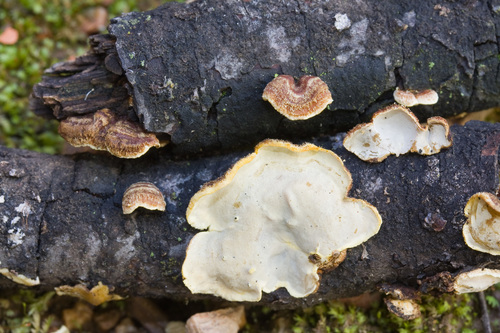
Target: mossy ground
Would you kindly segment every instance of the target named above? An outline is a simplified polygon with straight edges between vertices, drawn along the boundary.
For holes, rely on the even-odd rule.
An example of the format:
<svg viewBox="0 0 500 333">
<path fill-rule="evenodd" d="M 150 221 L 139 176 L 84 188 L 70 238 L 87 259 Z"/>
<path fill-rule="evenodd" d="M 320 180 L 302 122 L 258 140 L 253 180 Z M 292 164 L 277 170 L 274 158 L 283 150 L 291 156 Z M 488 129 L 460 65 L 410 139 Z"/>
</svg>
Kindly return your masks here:
<svg viewBox="0 0 500 333">
<path fill-rule="evenodd" d="M 156 0 L 85 0 L 81 1 L 61 0 L 3 0 L 0 4 L 0 33 L 8 25 L 19 31 L 19 41 L 13 45 L 0 45 L 0 144 L 10 147 L 28 149 L 48 153 L 60 153 L 63 141 L 57 133 L 57 123 L 52 120 L 41 119 L 30 112 L 28 102 L 29 95 L 34 84 L 40 81 L 43 70 L 60 61 L 66 61 L 86 52 L 88 35 L 81 27 L 97 8 L 104 8 L 110 17 L 118 16 L 123 12 L 153 8 L 166 1 Z M 422 317 L 412 321 L 404 321 L 390 314 L 380 299 L 367 308 L 363 308 L 338 302 L 327 302 L 310 308 L 293 311 L 273 311 L 265 307 L 249 307 L 246 312 L 248 323 L 243 331 L 248 332 L 400 332 L 478 332 L 483 330 L 479 320 L 480 309 L 476 295 L 466 295 L 460 296 L 447 295 L 437 298 L 427 296 L 422 299 Z M 0 292 L 0 332 L 53 332 L 65 323 L 62 314 L 65 306 L 74 309 L 75 303 L 55 296 L 53 292 L 40 294 L 25 290 L 7 294 Z M 494 331 L 500 331 L 500 314 L 497 291 L 490 289 L 486 296 L 490 309 L 491 323 Z M 127 301 L 92 308 L 91 317 L 110 310 L 126 318 L 125 306 Z M 184 315 L 177 313 L 177 317 L 186 320 L 187 311 Z M 499 119 L 497 110 L 493 122 Z M 75 331 L 87 331 L 84 326 Z M 202 311 L 204 306 L 196 306 Z M 180 312 L 180 307 L 173 307 Z"/>
</svg>

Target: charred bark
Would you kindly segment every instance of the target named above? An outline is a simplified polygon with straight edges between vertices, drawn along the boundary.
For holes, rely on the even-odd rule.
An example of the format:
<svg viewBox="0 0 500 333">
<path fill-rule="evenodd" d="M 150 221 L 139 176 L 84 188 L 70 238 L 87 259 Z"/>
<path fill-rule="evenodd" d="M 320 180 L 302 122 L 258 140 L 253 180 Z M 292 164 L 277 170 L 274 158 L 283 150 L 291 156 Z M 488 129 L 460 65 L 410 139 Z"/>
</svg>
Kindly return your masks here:
<svg viewBox="0 0 500 333">
<path fill-rule="evenodd" d="M 347 130 L 359 122 L 368 120 L 375 110 L 392 102 L 392 92 L 396 86 L 407 89 L 432 88 L 440 94 L 440 102 L 434 106 L 416 107 L 415 112 L 422 119 L 435 115 L 448 116 L 479 110 L 498 105 L 500 92 L 499 59 L 500 14 L 498 1 L 466 2 L 448 2 L 438 5 L 431 1 L 377 1 L 345 2 L 339 1 L 249 2 L 206 0 L 188 4 L 170 3 L 149 12 L 128 14 L 112 20 L 109 30 L 112 34 L 91 37 L 92 52 L 74 62 L 59 64 L 50 69 L 42 82 L 34 88 L 32 107 L 38 113 L 62 118 L 72 115 L 92 112 L 105 107 L 139 120 L 148 131 L 169 134 L 175 150 L 190 153 L 219 148 L 248 147 L 267 137 L 282 138 L 305 138 Z M 260 98 L 265 85 L 278 73 L 299 76 L 310 74 L 320 76 L 332 90 L 334 100 L 327 111 L 306 121 L 288 121 Z M 129 94 L 133 103 L 133 110 L 129 108 Z"/>
<path fill-rule="evenodd" d="M 31 278 L 40 277 L 41 285 L 36 290 L 48 290 L 61 285 L 74 285 L 82 282 L 92 287 L 100 281 L 115 288 L 115 293 L 124 296 L 138 295 L 192 300 L 214 298 L 208 295 L 194 295 L 183 285 L 181 271 L 187 245 L 196 232 L 186 221 L 185 214 L 189 200 L 202 184 L 220 176 L 239 158 L 249 152 L 244 152 L 187 160 L 182 160 L 166 151 L 159 151 L 141 160 L 122 160 L 103 154 L 96 155 L 84 154 L 69 157 L 45 155 L 33 152 L 0 148 L 0 268 L 7 268 Z M 384 283 L 400 283 L 427 292 L 434 288 L 446 291 L 446 278 L 463 270 L 479 267 L 500 268 L 500 260 L 496 257 L 467 248 L 462 237 L 462 226 L 465 221 L 463 210 L 469 197 L 479 191 L 496 193 L 498 186 L 498 148 L 500 144 L 500 125 L 472 122 L 463 127 L 452 127 L 453 146 L 436 155 L 426 156 L 411 154 L 398 157 L 392 156 L 377 165 L 364 162 L 342 148 L 340 135 L 315 139 L 314 143 L 337 152 L 354 177 L 350 196 L 363 199 L 376 206 L 383 219 L 381 231 L 362 245 L 348 250 L 346 260 L 336 269 L 323 275 L 319 291 L 303 299 L 292 298 L 284 289 L 265 295 L 261 303 L 279 306 L 301 306 L 322 300 L 352 296 L 373 290 Z M 122 215 L 121 200 L 125 189 L 137 180 L 154 182 L 166 197 L 167 212 L 153 212 L 140 209 L 129 215 Z M 14 282 L 0 276 L 0 288 L 13 288 Z M 440 228 L 431 228 L 434 221 Z"/>
</svg>

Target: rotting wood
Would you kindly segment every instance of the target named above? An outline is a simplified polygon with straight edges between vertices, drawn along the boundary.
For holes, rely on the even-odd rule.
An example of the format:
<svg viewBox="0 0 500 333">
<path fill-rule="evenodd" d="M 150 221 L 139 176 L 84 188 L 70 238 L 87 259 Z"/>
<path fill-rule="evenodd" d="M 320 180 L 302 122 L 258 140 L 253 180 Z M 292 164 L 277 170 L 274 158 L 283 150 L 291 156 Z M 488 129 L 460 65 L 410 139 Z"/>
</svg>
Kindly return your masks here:
<svg viewBox="0 0 500 333">
<path fill-rule="evenodd" d="M 215 298 L 208 295 L 192 295 L 183 284 L 180 270 L 189 241 L 197 231 L 186 224 L 185 213 L 189 200 L 201 185 L 222 175 L 236 160 L 250 151 L 182 160 L 164 148 L 139 160 L 120 160 L 105 154 L 65 156 L 54 156 L 0 147 L 0 268 L 7 268 L 32 279 L 40 278 L 40 285 L 32 288 L 41 291 L 64 285 L 87 284 L 89 289 L 101 282 L 115 289 L 113 293 L 123 296 L 165 297 L 190 300 Z M 294 307 L 312 304 L 323 300 L 353 296 L 375 289 L 383 283 L 400 283 L 427 292 L 449 291 L 452 276 L 463 270 L 481 267 L 500 268 L 500 262 L 497 257 L 469 249 L 462 238 L 462 226 L 465 221 L 463 209 L 470 196 L 481 191 L 496 193 L 498 186 L 498 148 L 500 144 L 500 125 L 480 122 L 471 122 L 464 126 L 452 127 L 453 146 L 436 155 L 424 156 L 409 154 L 397 157 L 391 156 L 381 163 L 371 164 L 362 161 L 342 147 L 342 135 L 319 138 L 311 141 L 337 153 L 351 172 L 354 182 L 349 196 L 363 199 L 376 206 L 383 220 L 380 232 L 360 246 L 347 250 L 347 259 L 334 270 L 323 274 L 319 291 L 305 298 L 291 298 L 284 289 L 265 295 L 260 303 L 278 307 Z M 121 202 L 125 188 L 138 181 L 153 182 L 166 197 L 166 212 L 138 210 L 129 215 L 122 215 Z M 14 288 L 20 286 L 0 275 L 0 288 Z M 441 226 L 435 230 L 428 224 L 438 218 Z"/>
<path fill-rule="evenodd" d="M 437 115 L 448 116 L 498 106 L 500 92 L 498 46 L 500 26 L 499 4 L 494 1 L 474 2 L 448 2 L 437 7 L 433 1 L 308 1 L 271 1 L 261 2 L 205 0 L 188 4 L 168 3 L 150 12 L 132 13 L 113 19 L 109 28 L 111 35 L 99 35 L 90 37 L 91 51 L 73 62 L 58 64 L 48 70 L 42 82 L 35 86 L 32 101 L 35 112 L 60 119 L 70 115 L 94 112 L 105 107 L 143 123 L 147 130 L 170 135 L 174 151 L 181 153 L 197 153 L 201 150 L 247 148 L 268 137 L 288 139 L 305 138 L 348 130 L 361 121 L 367 121 L 376 110 L 392 102 L 392 93 L 395 87 L 407 89 L 435 89 L 441 100 L 434 106 L 419 106 L 413 110 L 421 120 Z M 334 100 L 327 111 L 306 121 L 292 121 L 285 119 L 260 97 L 264 88 L 278 73 L 299 77 L 305 74 L 317 75 L 329 85 Z"/>
</svg>

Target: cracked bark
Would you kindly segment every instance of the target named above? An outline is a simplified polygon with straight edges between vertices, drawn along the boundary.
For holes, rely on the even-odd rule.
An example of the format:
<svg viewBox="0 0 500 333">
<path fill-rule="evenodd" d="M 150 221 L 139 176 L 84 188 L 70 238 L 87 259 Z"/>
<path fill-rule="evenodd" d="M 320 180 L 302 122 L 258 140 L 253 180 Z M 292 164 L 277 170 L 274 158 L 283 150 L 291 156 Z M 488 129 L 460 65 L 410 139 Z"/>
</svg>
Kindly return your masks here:
<svg viewBox="0 0 500 333">
<path fill-rule="evenodd" d="M 197 232 L 186 222 L 185 213 L 189 200 L 202 184 L 220 176 L 238 159 L 250 151 L 182 160 L 167 149 L 159 150 L 139 160 L 120 160 L 105 154 L 84 154 L 72 156 L 52 156 L 0 147 L 0 268 L 8 268 L 33 279 L 38 276 L 42 284 L 35 290 L 49 290 L 60 285 L 84 283 L 91 287 L 100 281 L 115 288 L 115 293 L 124 296 L 166 297 L 190 300 L 215 298 L 208 295 L 193 295 L 182 284 L 181 267 L 189 241 Z M 411 154 L 398 157 L 391 156 L 379 164 L 365 163 L 344 149 L 341 143 L 342 135 L 313 139 L 313 143 L 335 151 L 345 162 L 353 177 L 353 185 L 349 196 L 363 199 L 376 206 L 383 219 L 380 232 L 362 245 L 348 250 L 346 260 L 336 269 L 323 275 L 318 292 L 302 299 L 291 298 L 284 289 L 265 295 L 260 303 L 280 307 L 293 307 L 316 303 L 322 300 L 352 296 L 373 290 L 383 283 L 401 283 L 428 293 L 434 288 L 447 291 L 449 277 L 462 271 L 479 267 L 500 268 L 498 257 L 474 251 L 466 246 L 460 233 L 465 219 L 463 209 L 469 197 L 479 191 L 496 192 L 498 188 L 498 148 L 500 144 L 500 125 L 470 121 L 465 127 L 452 127 L 453 146 L 436 155 L 426 156 Z M 166 197 L 167 212 L 137 211 L 130 215 L 122 215 L 121 201 L 124 190 L 137 180 L 154 182 Z M 438 233 L 427 226 L 429 218 L 447 221 L 443 230 Z M 0 276 L 0 288 L 18 287 L 12 281 Z"/>
<path fill-rule="evenodd" d="M 360 121 L 366 121 L 378 109 L 392 102 L 392 92 L 395 87 L 414 89 L 431 88 L 439 92 L 440 102 L 434 106 L 415 107 L 414 111 L 421 120 L 434 115 L 449 116 L 499 105 L 500 89 L 499 58 L 500 4 L 497 0 L 477 2 L 447 2 L 438 7 L 431 1 L 382 1 L 242 2 L 207 0 L 187 4 L 170 3 L 149 12 L 128 14 L 112 20 L 109 29 L 112 35 L 98 35 L 90 38 L 92 51 L 74 62 L 55 65 L 34 89 L 32 107 L 36 112 L 61 119 L 71 115 L 93 112 L 105 107 L 143 123 L 146 130 L 170 136 L 173 151 L 180 153 L 196 153 L 217 148 L 228 149 L 251 146 L 265 138 L 304 138 L 347 130 Z M 293 122 L 283 118 L 260 98 L 264 87 L 275 75 L 283 73 L 292 75 L 317 74 L 328 84 L 335 100 L 325 112 L 309 120 Z M 351 23 L 347 29 L 338 30 L 335 26 L 337 14 L 346 14 Z M 232 94 L 224 95 L 221 91 L 230 87 Z M 216 114 L 215 122 L 209 117 Z"/>
</svg>

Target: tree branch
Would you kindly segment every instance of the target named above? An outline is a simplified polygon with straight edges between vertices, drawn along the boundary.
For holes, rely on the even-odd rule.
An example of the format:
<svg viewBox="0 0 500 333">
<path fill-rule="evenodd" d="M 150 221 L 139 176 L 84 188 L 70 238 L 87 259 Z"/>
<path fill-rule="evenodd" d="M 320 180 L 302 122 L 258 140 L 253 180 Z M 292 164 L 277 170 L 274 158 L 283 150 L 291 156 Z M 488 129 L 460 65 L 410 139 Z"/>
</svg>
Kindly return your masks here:
<svg viewBox="0 0 500 333">
<path fill-rule="evenodd" d="M 74 63 L 54 66 L 34 89 L 32 107 L 36 112 L 61 118 L 107 108 L 141 122 L 148 131 L 169 134 L 175 151 L 195 153 L 216 148 L 249 147 L 266 138 L 305 138 L 347 130 L 361 121 L 367 121 L 375 111 L 391 102 L 394 88 L 417 89 L 431 88 L 439 92 L 440 100 L 435 106 L 415 107 L 415 111 L 421 120 L 433 115 L 449 116 L 499 105 L 500 83 L 498 77 L 500 16 L 493 1 L 479 2 L 449 2 L 438 6 L 430 0 L 417 2 L 379 1 L 242 2 L 207 0 L 187 4 L 168 3 L 150 12 L 129 14 L 113 19 L 109 28 L 111 34 L 91 37 L 92 55 L 82 57 Z M 327 111 L 306 121 L 289 121 L 276 112 L 261 97 L 264 86 L 278 74 L 284 73 L 298 77 L 307 74 L 317 75 L 329 85 L 334 100 Z M 78 61 L 93 59 L 75 67 Z M 129 109 L 129 94 L 134 106 Z"/>
<path fill-rule="evenodd" d="M 82 282 L 92 287 L 100 281 L 115 288 L 115 293 L 124 296 L 138 295 L 192 300 L 214 298 L 208 295 L 192 295 L 182 282 L 181 268 L 189 241 L 198 232 L 186 222 L 185 215 L 188 202 L 201 185 L 220 176 L 239 158 L 249 151 L 182 161 L 164 149 L 139 160 L 120 160 L 105 154 L 85 154 L 69 157 L 48 155 L 0 147 L 0 268 L 8 268 L 33 279 L 40 278 L 39 290 L 48 290 L 61 285 L 74 285 Z M 283 289 L 263 296 L 262 303 L 277 306 L 299 306 L 329 299 L 352 296 L 373 290 L 383 283 L 401 283 L 417 289 L 421 283 L 428 291 L 433 288 L 429 279 L 444 271 L 454 274 L 464 269 L 480 267 L 500 268 L 499 258 L 467 248 L 461 233 L 465 217 L 462 211 L 469 197 L 479 191 L 496 193 L 498 186 L 498 148 L 500 144 L 500 125 L 470 121 L 465 127 L 452 127 L 453 146 L 436 155 L 426 156 L 411 154 L 397 157 L 391 156 L 381 163 L 371 164 L 362 161 L 341 146 L 342 135 L 314 139 L 313 143 L 335 151 L 345 162 L 353 177 L 353 185 L 349 196 L 363 199 L 376 206 L 383 220 L 379 233 L 360 246 L 347 250 L 347 258 L 336 270 L 323 274 L 318 292 L 302 299 L 293 298 Z M 148 181 L 156 184 L 166 198 L 167 212 L 139 210 L 130 215 L 122 215 L 121 202 L 123 193 L 128 186 L 137 181 Z M 428 227 L 434 218 L 446 221 L 444 229 L 438 232 Z M 0 276 L 0 288 L 13 288 L 13 282 Z"/>
</svg>

